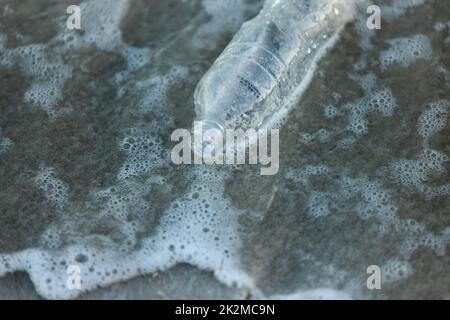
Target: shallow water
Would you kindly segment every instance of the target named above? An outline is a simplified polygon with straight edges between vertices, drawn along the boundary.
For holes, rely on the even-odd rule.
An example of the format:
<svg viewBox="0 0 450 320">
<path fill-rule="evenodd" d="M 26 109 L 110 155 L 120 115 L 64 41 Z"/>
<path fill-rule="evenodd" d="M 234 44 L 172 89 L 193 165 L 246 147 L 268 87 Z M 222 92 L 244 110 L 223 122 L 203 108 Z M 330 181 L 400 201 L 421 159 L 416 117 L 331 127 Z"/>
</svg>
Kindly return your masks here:
<svg viewBox="0 0 450 320">
<path fill-rule="evenodd" d="M 450 7 L 446 1 L 372 1 L 382 6 L 382 30 L 367 30 L 367 2 L 361 0 L 354 21 L 346 27 L 337 43 L 319 63 L 311 83 L 301 100 L 293 107 L 280 133 L 280 169 L 277 175 L 262 177 L 257 166 L 176 166 L 170 161 L 170 133 L 177 128 L 190 128 L 194 115 L 193 94 L 197 83 L 242 24 L 257 13 L 263 2 L 239 0 L 167 1 L 122 0 L 58 1 L 0 1 L 0 275 L 0 298 L 76 298 L 282 298 L 334 298 L 375 299 L 398 298 L 449 298 L 448 283 L 450 276 L 447 244 L 450 239 L 449 119 L 450 97 Z M 82 32 L 66 29 L 67 5 L 81 3 Z M 381 266 L 382 290 L 369 290 L 366 286 L 369 265 Z M 81 291 L 66 288 L 67 269 L 71 264 L 81 267 Z"/>
</svg>

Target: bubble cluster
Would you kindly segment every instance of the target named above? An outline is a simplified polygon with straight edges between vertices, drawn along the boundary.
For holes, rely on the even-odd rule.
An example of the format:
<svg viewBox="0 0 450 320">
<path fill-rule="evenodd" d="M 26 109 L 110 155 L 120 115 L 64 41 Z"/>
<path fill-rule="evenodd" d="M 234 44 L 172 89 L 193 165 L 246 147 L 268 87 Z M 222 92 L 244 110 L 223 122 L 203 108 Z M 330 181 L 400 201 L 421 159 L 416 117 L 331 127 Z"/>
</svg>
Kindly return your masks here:
<svg viewBox="0 0 450 320">
<path fill-rule="evenodd" d="M 363 195 L 369 203 L 374 202 L 377 198 L 371 198 L 375 195 L 380 196 L 380 193 L 376 187 L 371 189 L 368 183 L 360 187 L 357 183 L 363 183 L 358 180 L 354 180 L 344 176 L 339 181 L 340 188 L 341 192 L 338 194 L 334 192 L 324 191 L 319 191 L 311 190 L 308 194 L 308 198 L 306 202 L 305 208 L 309 216 L 314 219 L 327 216 L 333 213 L 341 212 L 343 208 L 340 204 L 342 200 L 347 201 L 353 198 L 357 194 L 364 190 Z M 332 170 L 327 166 L 322 164 L 317 165 L 309 165 L 301 170 L 292 170 L 287 172 L 286 178 L 297 183 L 301 184 L 302 188 L 311 189 L 309 182 L 309 178 L 315 176 L 327 176 L 332 174 Z M 377 202 L 372 205 L 378 209 L 380 209 Z M 381 194 L 383 199 L 387 195 Z"/>
<path fill-rule="evenodd" d="M 363 201 L 356 206 L 357 214 L 363 219 L 367 219 L 371 217 L 375 217 L 379 219 L 383 222 L 380 228 L 382 232 L 385 231 L 387 226 L 395 222 L 397 209 L 396 205 L 390 201 L 390 197 L 388 191 L 384 189 L 381 183 L 377 181 L 370 181 L 365 178 L 355 180 L 346 178 L 344 180 L 343 186 L 348 185 L 344 190 L 348 190 L 350 193 L 346 196 L 350 198 L 354 196 L 354 192 L 360 193 Z"/>
<path fill-rule="evenodd" d="M 70 30 L 64 30 L 60 37 L 63 39 L 71 39 L 68 45 L 71 48 L 87 48 L 92 45 L 102 50 L 117 52 L 121 54 L 127 62 L 128 71 L 135 71 L 151 61 L 151 51 L 147 48 L 141 48 L 133 47 L 123 42 L 120 27 L 120 23 L 123 16 L 128 12 L 129 0 L 120 0 L 115 2 L 114 6 L 110 5 L 108 0 L 85 1 L 80 4 L 80 8 L 83 13 L 82 27 L 84 34 L 73 39 L 70 36 Z"/>
<path fill-rule="evenodd" d="M 216 167 L 205 169 L 200 167 L 195 169 L 194 182 L 184 196 L 175 201 L 162 220 L 160 226 L 162 241 L 178 261 L 187 262 L 205 269 L 213 270 L 218 279 L 227 284 L 234 285 L 252 287 L 253 281 L 240 267 L 239 257 L 240 239 L 238 232 L 238 218 L 241 212 L 232 206 L 229 200 L 223 196 L 224 187 L 223 182 L 227 175 L 226 171 L 219 171 Z"/>
<path fill-rule="evenodd" d="M 0 138 L 0 155 L 1 155 L 7 152 L 14 146 L 14 142 L 11 139 L 7 138 Z"/>
<path fill-rule="evenodd" d="M 362 135 L 368 131 L 368 122 L 367 118 L 368 114 L 375 112 L 380 113 L 382 116 L 387 117 L 392 116 L 396 106 L 396 102 L 391 90 L 386 87 L 377 87 L 374 83 L 373 75 L 369 75 L 361 79 L 361 85 L 366 92 L 366 96 L 355 102 L 349 103 L 342 108 L 350 111 L 348 129 L 357 135 Z"/>
<path fill-rule="evenodd" d="M 145 232 L 146 220 L 148 220 L 148 213 L 152 207 L 152 203 L 144 198 L 145 196 L 152 191 L 155 186 L 162 185 L 167 181 L 159 175 L 153 175 L 140 183 L 133 181 L 122 181 L 112 187 L 98 191 L 94 196 L 94 201 L 98 203 L 103 203 L 97 214 L 100 223 L 106 223 L 111 220 L 115 221 L 115 229 L 117 234 L 120 235 L 121 242 L 120 250 L 132 250 L 138 243 L 138 234 Z"/>
<path fill-rule="evenodd" d="M 151 51 L 147 48 L 139 48 L 128 45 L 122 41 L 122 34 L 120 28 L 120 23 L 123 17 L 128 12 L 129 0 L 120 0 L 116 1 L 114 6 L 111 6 L 107 0 L 87 0 L 80 3 L 80 11 L 83 13 L 81 27 L 84 33 L 75 33 L 67 28 L 61 28 L 59 33 L 55 40 L 63 43 L 62 52 L 90 47 L 94 46 L 101 50 L 116 52 L 120 53 L 125 59 L 127 63 L 127 71 L 132 71 L 137 70 L 149 62 L 151 58 Z"/>
<path fill-rule="evenodd" d="M 440 33 L 444 33 L 446 30 L 450 30 L 450 21 L 445 22 L 439 21 L 435 23 L 434 28 L 435 31 Z M 445 39 L 445 43 L 450 43 L 450 36 L 449 36 Z"/>
<path fill-rule="evenodd" d="M 310 133 L 300 132 L 299 141 L 305 144 L 312 144 L 315 140 L 321 143 L 327 143 L 334 137 L 340 135 L 343 131 L 347 130 L 358 136 L 360 136 L 368 132 L 369 127 L 368 115 L 374 113 L 378 113 L 385 117 L 391 117 L 397 107 L 395 98 L 390 88 L 378 84 L 376 77 L 372 72 L 362 76 L 353 74 L 348 75 L 354 80 L 358 82 L 366 94 L 361 98 L 338 107 L 329 105 L 324 107 L 324 114 L 326 118 L 331 120 L 338 116 L 347 116 L 348 122 L 345 128 L 341 128 L 332 123 L 330 129 L 322 128 L 316 132 Z M 356 141 L 355 137 L 351 136 L 342 138 L 338 143 L 338 147 L 342 148 L 350 146 Z"/>
<path fill-rule="evenodd" d="M 438 21 L 439 22 L 436 22 L 434 26 L 434 30 L 437 32 L 443 32 L 446 28 L 446 24 L 442 22 Z"/>
<path fill-rule="evenodd" d="M 194 181 L 186 192 L 172 202 L 153 233 L 143 240 L 135 250 L 119 250 L 109 246 L 105 249 L 105 242 L 100 250 L 89 244 L 88 239 L 77 239 L 77 244 L 58 248 L 60 228 L 49 228 L 43 235 L 42 241 L 52 242 L 50 253 L 45 248 L 30 249 L 14 254 L 0 255 L 0 275 L 16 270 L 26 270 L 30 276 L 40 294 L 48 298 L 73 298 L 86 291 L 127 279 L 140 274 L 146 274 L 171 267 L 177 263 L 188 263 L 207 270 L 213 270 L 217 278 L 225 284 L 249 287 L 254 287 L 253 279 L 241 269 L 239 259 L 240 238 L 238 232 L 238 218 L 241 212 L 233 207 L 227 198 L 221 196 L 224 189 L 223 180 L 228 173 L 211 168 L 200 168 L 191 173 L 188 178 Z M 134 191 L 121 198 L 120 194 L 124 191 L 116 187 L 100 191 L 96 196 L 107 200 L 106 209 L 99 212 L 99 216 L 107 216 L 109 220 L 126 218 L 120 214 L 131 211 L 125 202 L 136 205 L 153 183 L 166 184 L 163 180 L 151 178 L 140 186 L 129 186 Z M 81 290 L 72 290 L 66 285 L 71 276 L 67 274 L 68 267 L 74 265 L 80 268 Z M 42 177 L 51 175 L 43 173 Z"/>
<path fill-rule="evenodd" d="M 382 69 L 385 70 L 390 66 L 396 64 L 406 67 L 416 62 L 417 59 L 423 59 L 428 60 L 432 58 L 433 54 L 431 43 L 428 37 L 422 34 L 418 34 L 410 37 L 404 37 L 393 39 L 388 41 L 390 48 L 380 53 L 379 59 Z"/>
<path fill-rule="evenodd" d="M 449 86 L 450 78 L 450 74 L 448 70 L 442 65 L 438 65 L 436 69 L 437 72 L 443 75 L 444 79 L 446 82 L 447 86 Z"/>
<path fill-rule="evenodd" d="M 444 256 L 446 252 L 446 247 L 450 239 L 449 236 L 450 228 L 446 228 L 441 232 L 437 234 L 427 231 L 425 227 L 421 225 L 414 220 L 408 219 L 398 223 L 397 228 L 404 237 L 400 250 L 402 256 L 406 258 L 410 258 L 412 253 L 419 248 L 427 248 L 433 251 L 437 256 Z"/>
<path fill-rule="evenodd" d="M 382 283 L 389 283 L 394 282 L 405 279 L 409 277 L 413 274 L 413 269 L 409 262 L 396 259 L 392 259 L 385 262 L 381 268 Z"/>
<path fill-rule="evenodd" d="M 324 216 L 328 216 L 332 211 L 336 209 L 335 204 L 332 198 L 334 196 L 330 193 L 326 192 L 312 192 L 308 199 L 306 206 L 308 211 L 308 215 L 313 218 L 323 217 Z"/>
<path fill-rule="evenodd" d="M 417 123 L 417 129 L 418 133 L 423 139 L 423 144 L 421 152 L 416 159 L 403 159 L 395 161 L 391 164 L 391 168 L 394 178 L 398 180 L 401 184 L 413 190 L 422 192 L 428 198 L 432 198 L 438 196 L 442 196 L 450 194 L 450 183 L 438 185 L 432 185 L 428 183 L 433 174 L 443 175 L 447 173 L 444 163 L 450 160 L 447 154 L 429 147 L 429 139 L 434 135 L 446 127 L 448 119 L 448 110 L 450 102 L 446 100 L 440 100 L 427 105 L 425 109 L 420 116 Z"/>
<path fill-rule="evenodd" d="M 340 115 L 339 109 L 334 106 L 330 105 L 324 108 L 324 116 L 328 119 L 332 119 Z"/>
<path fill-rule="evenodd" d="M 395 19 L 403 15 L 408 9 L 418 7 L 424 4 L 426 0 L 409 0 L 407 1 L 379 1 L 375 4 L 381 8 L 381 29 L 384 23 L 394 23 Z M 359 44 L 363 49 L 368 50 L 373 49 L 372 38 L 376 35 L 376 30 L 372 30 L 367 27 L 367 16 L 364 14 L 357 14 L 355 18 L 355 26 L 360 38 Z M 369 0 L 359 0 L 357 3 L 359 12 L 366 12 L 369 5 L 374 5 L 373 1 Z"/>
<path fill-rule="evenodd" d="M 330 141 L 334 135 L 334 132 L 324 128 L 322 128 L 317 131 L 313 133 L 300 133 L 300 137 L 299 138 L 300 142 L 301 142 L 305 144 L 310 144 L 314 142 L 315 139 L 321 143 L 326 143 Z"/>
<path fill-rule="evenodd" d="M 352 213 L 358 215 L 362 220 L 377 219 L 376 228 L 381 235 L 394 232 L 398 234 L 400 241 L 400 250 L 398 259 L 386 262 L 386 271 L 391 273 L 391 281 L 398 281 L 401 273 L 402 279 L 413 275 L 407 265 L 397 263 L 396 261 L 407 261 L 415 250 L 421 247 L 432 249 L 437 255 L 444 255 L 446 246 L 450 239 L 450 227 L 439 233 L 433 233 L 417 221 L 412 219 L 401 219 L 398 214 L 398 206 L 390 196 L 391 190 L 384 187 L 382 182 L 377 180 L 371 180 L 364 176 L 354 178 L 340 172 L 333 190 L 315 190 L 308 180 L 312 175 L 320 175 L 324 178 L 336 176 L 337 172 L 333 169 L 320 165 L 316 167 L 310 165 L 301 170 L 287 172 L 286 178 L 299 184 L 300 189 L 305 189 L 309 190 L 305 205 L 305 209 L 309 217 L 313 219 L 326 218 L 337 215 L 344 216 Z"/>
<path fill-rule="evenodd" d="M 71 109 L 61 104 L 65 82 L 72 78 L 73 66 L 63 60 L 63 56 L 77 50 L 89 48 L 94 46 L 101 50 L 117 52 L 123 56 L 127 63 L 127 69 L 123 72 L 128 73 L 137 70 L 151 61 L 151 51 L 147 48 L 138 48 L 130 46 L 123 42 L 121 38 L 120 23 L 123 16 L 127 11 L 129 5 L 128 0 L 117 1 L 112 7 L 107 0 L 91 0 L 80 3 L 80 9 L 83 13 L 82 26 L 83 33 L 75 33 L 61 24 L 58 35 L 47 44 L 34 44 L 13 49 L 4 48 L 5 37 L 0 35 L 0 49 L 2 53 L 0 57 L 0 66 L 11 68 L 15 65 L 20 65 L 21 71 L 33 78 L 31 85 L 24 95 L 24 101 L 33 105 L 37 105 L 47 112 L 51 121 L 62 115 L 69 113 Z"/>
<path fill-rule="evenodd" d="M 433 173 L 442 174 L 447 173 L 442 163 L 449 161 L 449 157 L 445 154 L 436 150 L 428 149 L 423 149 L 417 160 L 401 160 L 395 161 L 392 165 L 392 171 L 396 179 L 402 184 L 408 187 L 425 193 L 428 197 L 432 197 L 436 192 L 436 195 L 440 193 L 449 191 L 449 186 L 436 187 L 428 186 L 426 184 L 430 175 Z"/>
<path fill-rule="evenodd" d="M 312 176 L 324 175 L 328 173 L 329 173 L 329 169 L 327 165 L 322 164 L 318 164 L 316 165 L 307 165 L 304 169 L 300 170 L 290 170 L 285 174 L 286 179 L 292 180 L 293 181 L 297 183 L 301 183 L 304 187 L 308 185 L 308 178 Z"/>
<path fill-rule="evenodd" d="M 425 144 L 428 144 L 428 140 L 435 134 L 445 128 L 448 120 L 448 110 L 450 106 L 450 102 L 446 100 L 441 100 L 428 105 L 426 110 L 420 115 L 418 122 L 418 133 L 423 137 Z"/>
<path fill-rule="evenodd" d="M 420 247 L 425 247 L 433 250 L 436 254 L 441 255 L 445 254 L 445 248 L 449 238 L 440 234 L 434 234 L 417 221 L 412 219 L 402 219 L 397 215 L 398 208 L 389 194 L 389 190 L 385 189 L 381 183 L 377 181 L 370 181 L 366 178 L 353 179 L 345 178 L 342 180 L 346 180 L 347 188 L 342 183 L 344 199 L 349 199 L 355 196 L 355 192 L 361 194 L 363 201 L 356 206 L 357 213 L 362 219 L 375 218 L 382 223 L 376 227 L 382 233 L 391 232 L 393 228 L 401 240 L 400 258 L 408 259 L 414 251 Z M 410 275 L 410 273 L 405 273 L 405 277 Z"/>
<path fill-rule="evenodd" d="M 43 191 L 48 201 L 54 205 L 59 209 L 63 209 L 66 204 L 68 199 L 69 187 L 62 181 L 57 178 L 54 168 L 45 166 L 42 165 L 39 170 L 34 180 L 38 188 Z"/>
<path fill-rule="evenodd" d="M 181 81 L 187 77 L 188 72 L 186 68 L 179 66 L 174 66 L 164 75 L 157 74 L 147 79 L 141 80 L 133 84 L 133 92 L 139 93 L 142 97 L 138 103 L 133 108 L 133 112 L 137 115 L 144 115 L 150 112 L 160 115 L 168 114 L 167 94 L 168 90 L 173 87 L 175 83 Z M 171 121 L 168 118 L 167 121 Z"/>
<path fill-rule="evenodd" d="M 138 176 L 145 173 L 151 172 L 152 169 L 159 166 L 165 162 L 161 138 L 158 132 L 158 124 L 154 122 L 148 126 L 132 128 L 126 130 L 125 135 L 120 144 L 120 149 L 127 155 L 127 159 L 119 171 L 118 178 L 121 180 L 134 176 Z"/>
<path fill-rule="evenodd" d="M 36 105 L 44 109 L 52 120 L 56 118 L 66 111 L 62 108 L 56 108 L 61 99 L 64 84 L 72 75 L 72 67 L 64 63 L 60 55 L 58 50 L 51 50 L 45 45 L 27 45 L 29 46 L 20 47 L 13 49 L 7 49 L 3 48 L 4 53 L 0 57 L 0 64 L 10 68 L 15 65 L 19 65 L 22 72 L 29 75 L 33 81 L 24 95 L 24 100 L 32 105 Z"/>
</svg>

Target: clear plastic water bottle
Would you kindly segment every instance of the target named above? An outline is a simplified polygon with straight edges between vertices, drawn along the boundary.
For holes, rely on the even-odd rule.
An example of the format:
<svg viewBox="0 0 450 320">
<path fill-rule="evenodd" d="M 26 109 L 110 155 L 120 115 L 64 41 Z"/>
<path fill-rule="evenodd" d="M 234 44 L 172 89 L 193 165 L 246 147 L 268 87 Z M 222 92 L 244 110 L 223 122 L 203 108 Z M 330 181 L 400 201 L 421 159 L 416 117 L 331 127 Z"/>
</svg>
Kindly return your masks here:
<svg viewBox="0 0 450 320">
<path fill-rule="evenodd" d="M 260 128 L 267 125 L 276 113 L 286 109 L 288 100 L 300 95 L 310 82 L 316 63 L 336 40 L 340 31 L 352 18 L 354 10 L 354 0 L 267 0 L 261 12 L 254 18 L 244 24 L 223 52 L 199 82 L 194 96 L 197 121 L 201 121 L 204 132 L 211 129 L 223 130 L 229 128 Z"/>
</svg>

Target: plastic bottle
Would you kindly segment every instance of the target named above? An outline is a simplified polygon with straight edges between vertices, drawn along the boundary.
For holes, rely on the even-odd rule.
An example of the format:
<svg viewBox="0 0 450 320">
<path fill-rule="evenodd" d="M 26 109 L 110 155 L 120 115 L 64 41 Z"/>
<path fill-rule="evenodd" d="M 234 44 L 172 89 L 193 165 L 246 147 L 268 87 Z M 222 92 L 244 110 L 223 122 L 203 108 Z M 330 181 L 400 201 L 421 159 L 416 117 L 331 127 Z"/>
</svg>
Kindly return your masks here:
<svg viewBox="0 0 450 320">
<path fill-rule="evenodd" d="M 298 99 L 311 80 L 316 63 L 324 54 L 327 48 L 333 45 L 344 26 L 352 19 L 354 10 L 354 0 L 267 0 L 261 12 L 254 18 L 244 23 L 230 43 L 203 77 L 197 86 L 194 98 L 197 121 L 201 121 L 204 132 L 210 129 L 217 129 L 223 131 L 228 128 L 253 128 L 270 127 L 270 122 L 274 120 L 275 114 L 284 112 L 293 98 Z"/>
</svg>

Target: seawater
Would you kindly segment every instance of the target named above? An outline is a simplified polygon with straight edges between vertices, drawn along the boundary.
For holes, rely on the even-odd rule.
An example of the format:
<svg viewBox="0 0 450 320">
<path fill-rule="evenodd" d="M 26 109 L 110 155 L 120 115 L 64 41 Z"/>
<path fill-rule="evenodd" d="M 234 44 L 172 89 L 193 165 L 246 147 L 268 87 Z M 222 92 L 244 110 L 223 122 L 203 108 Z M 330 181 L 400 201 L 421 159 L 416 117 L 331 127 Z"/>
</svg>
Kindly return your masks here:
<svg viewBox="0 0 450 320">
<path fill-rule="evenodd" d="M 294 103 L 280 131 L 280 170 L 276 176 L 260 177 L 258 166 L 176 166 L 170 160 L 170 135 L 176 128 L 188 128 L 195 118 L 193 95 L 196 85 L 244 22 L 259 13 L 262 1 L 188 1 L 176 0 L 155 2 L 90 0 L 81 2 L 82 32 L 65 28 L 67 0 L 54 5 L 33 1 L 4 1 L 0 6 L 0 76 L 1 82 L 0 101 L 0 274 L 6 277 L 16 271 L 26 271 L 42 298 L 72 298 L 134 277 L 173 270 L 183 263 L 212 273 L 219 283 L 245 291 L 250 298 L 369 298 L 448 297 L 447 244 L 450 238 L 448 156 L 450 152 L 448 140 L 449 79 L 448 70 L 450 12 L 443 1 L 375 1 L 382 8 L 382 30 L 367 30 L 367 1 L 358 1 L 354 21 L 343 30 L 338 41 L 321 59 L 301 100 Z M 371 291 L 366 288 L 367 266 L 381 266 L 383 291 Z M 81 290 L 67 289 L 67 268 L 73 264 L 81 267 Z M 441 281 L 424 281 L 431 272 Z"/>
</svg>

